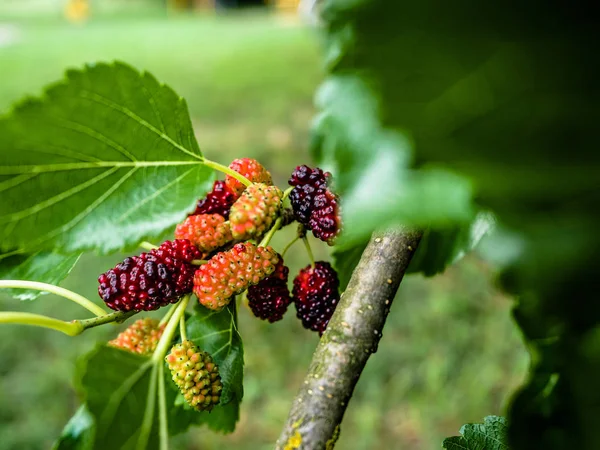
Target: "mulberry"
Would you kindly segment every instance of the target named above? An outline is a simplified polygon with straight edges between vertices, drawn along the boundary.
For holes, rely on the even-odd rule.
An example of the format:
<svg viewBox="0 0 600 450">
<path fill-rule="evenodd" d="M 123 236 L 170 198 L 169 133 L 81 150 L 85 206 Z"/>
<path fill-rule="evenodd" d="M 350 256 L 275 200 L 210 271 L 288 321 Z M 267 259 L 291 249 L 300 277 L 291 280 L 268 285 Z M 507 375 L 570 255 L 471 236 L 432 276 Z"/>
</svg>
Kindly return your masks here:
<svg viewBox="0 0 600 450">
<path fill-rule="evenodd" d="M 174 303 L 183 295 L 192 291 L 195 266 L 191 265 L 192 260 L 201 258 L 203 254 L 188 240 L 165 241 L 160 247 L 138 256 L 129 257 L 112 269 L 99 276 L 99 282 L 98 293 L 110 309 L 121 311 L 155 310 L 170 303 Z"/>
<path fill-rule="evenodd" d="M 249 158 L 235 159 L 229 166 L 229 168 L 239 173 L 245 177 L 250 181 L 254 183 L 262 183 L 268 185 L 272 185 L 272 178 L 270 173 L 256 160 Z M 226 185 L 234 194 L 238 198 L 247 187 L 230 175 L 227 175 L 226 180 Z"/>
<path fill-rule="evenodd" d="M 237 244 L 230 250 L 216 254 L 209 261 L 198 268 L 194 276 L 194 292 L 203 306 L 213 310 L 220 310 L 229 303 L 231 297 L 244 291 L 251 285 L 255 285 L 274 271 L 279 258 L 276 252 L 270 247 L 260 247 L 248 242 Z"/>
<path fill-rule="evenodd" d="M 266 320 L 272 323 L 282 319 L 292 299 L 287 285 L 289 270 L 284 264 L 281 255 L 274 272 L 269 276 L 265 278 L 256 285 L 249 287 L 247 295 L 249 306 L 255 316 L 261 319 Z"/>
<path fill-rule="evenodd" d="M 290 201 L 297 220 L 311 230 L 316 237 L 332 245 L 341 230 L 341 219 L 339 211 L 339 199 L 329 188 L 329 183 L 331 179 L 331 174 L 318 168 L 312 169 L 304 165 L 296 167 L 289 180 L 289 184 L 295 187 L 290 194 Z"/>
<path fill-rule="evenodd" d="M 209 354 L 201 350 L 188 340 L 173 346 L 170 353 L 165 359 L 171 372 L 173 381 L 179 388 L 188 404 L 198 411 L 209 411 L 219 403 L 222 389 L 222 383 L 218 368 Z"/>
<path fill-rule="evenodd" d="M 259 236 L 269 229 L 279 213 L 283 194 L 281 190 L 275 186 L 268 186 L 264 184 L 253 184 L 246 189 L 241 196 L 234 204 L 231 209 L 230 220 L 231 231 L 234 238 L 238 240 L 244 240 Z"/>
<path fill-rule="evenodd" d="M 122 332 L 113 340 L 109 341 L 108 345 L 114 347 L 119 348 L 134 353 L 145 355 L 151 354 L 155 349 L 160 338 L 164 330 L 164 325 L 160 326 L 158 320 L 150 318 L 145 318 L 138 320 Z"/>
<path fill-rule="evenodd" d="M 224 217 L 218 214 L 202 214 L 198 215 L 189 216 L 185 221 L 177 226 L 175 232 L 176 239 L 187 239 L 193 243 L 201 252 L 208 254 L 220 247 L 222 247 L 233 239 L 229 224 L 225 221 Z"/>
<path fill-rule="evenodd" d="M 226 182 L 222 180 L 219 180 L 214 182 L 212 190 L 202 199 L 198 201 L 196 208 L 192 215 L 207 214 L 218 214 L 222 216 L 226 219 L 228 219 L 230 209 L 237 197 L 227 186 Z"/>
<path fill-rule="evenodd" d="M 301 270 L 293 282 L 293 298 L 297 312 L 297 316 L 302 322 L 304 327 L 318 332 L 322 335 L 326 328 L 340 299 L 339 290 L 339 280 L 336 272 L 328 262 L 317 261 L 314 268 L 310 265 Z"/>
</svg>

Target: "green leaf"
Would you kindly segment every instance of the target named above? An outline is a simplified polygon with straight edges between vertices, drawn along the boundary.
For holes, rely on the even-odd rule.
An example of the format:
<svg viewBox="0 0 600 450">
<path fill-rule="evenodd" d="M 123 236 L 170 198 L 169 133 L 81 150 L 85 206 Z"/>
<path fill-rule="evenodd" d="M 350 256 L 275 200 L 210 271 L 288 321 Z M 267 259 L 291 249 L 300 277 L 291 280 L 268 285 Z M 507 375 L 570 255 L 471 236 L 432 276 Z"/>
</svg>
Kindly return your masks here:
<svg viewBox="0 0 600 450">
<path fill-rule="evenodd" d="M 201 306 L 196 307 L 193 316 L 186 321 L 187 337 L 203 350 L 211 354 L 219 368 L 223 386 L 220 405 L 210 413 L 200 413 L 194 423 L 199 424 L 206 424 L 213 430 L 225 432 L 232 432 L 239 417 L 239 405 L 243 396 L 243 347 L 241 337 L 237 329 L 237 323 L 235 301 L 232 301 L 228 307 L 219 312 L 211 311 Z"/>
<path fill-rule="evenodd" d="M 84 401 L 96 423 L 96 430 L 93 448 L 98 449 L 108 448 L 135 449 L 137 445 L 144 445 L 144 433 L 147 433 L 147 445 L 141 448 L 158 449 L 158 414 L 156 409 L 150 426 L 142 427 L 151 382 L 152 366 L 150 359 L 118 349 L 105 346 L 99 346 L 89 354 L 79 369 L 78 378 Z M 167 388 L 167 405 L 174 405 L 175 393 Z"/>
<path fill-rule="evenodd" d="M 0 216 L 1 251 L 56 249 L 69 253 L 94 249 L 101 252 L 109 252 L 136 245 L 142 239 L 152 239 L 181 220 L 193 206 L 196 199 L 210 188 L 211 170 L 202 164 L 203 158 L 195 139 L 185 101 L 166 85 L 159 84 L 151 74 L 138 72 L 125 64 L 117 63 L 88 65 L 84 69 L 67 71 L 65 80 L 49 87 L 41 98 L 24 100 L 7 116 L 0 119 L 0 189 L 3 198 Z"/>
<path fill-rule="evenodd" d="M 54 252 L 49 252 L 44 251 L 26 255 L 17 255 L 2 259 L 0 256 L 0 279 L 7 280 L 21 280 L 42 282 L 55 285 L 59 285 L 69 274 L 79 260 L 80 254 L 68 255 L 64 255 Z M 47 293 L 42 291 L 18 289 L 7 289 L 1 291 L 21 300 L 32 300 Z"/>
<path fill-rule="evenodd" d="M 473 214 L 470 184 L 464 179 L 451 172 L 433 167 L 412 171 L 412 145 L 400 131 L 384 127 L 380 114 L 381 105 L 377 94 L 365 79 L 354 75 L 340 74 L 330 76 L 321 88 L 318 97 L 318 104 L 322 112 L 314 128 L 313 151 L 326 168 L 330 169 L 336 177 L 336 188 L 340 193 L 343 203 L 344 231 L 338 242 L 339 248 L 350 248 L 366 239 L 375 228 L 399 223 L 423 226 L 430 225 L 446 225 L 470 220 Z"/>
<path fill-rule="evenodd" d="M 442 448 L 449 450 L 509 450 L 507 439 L 507 426 L 505 418 L 497 416 L 486 416 L 483 424 L 471 424 L 463 425 L 460 430 L 461 436 L 447 438 L 443 441 Z"/>
<path fill-rule="evenodd" d="M 93 448 L 95 425 L 94 419 L 87 409 L 86 405 L 82 405 L 76 412 L 63 429 L 62 433 L 53 446 L 53 450 L 89 450 Z"/>
<path fill-rule="evenodd" d="M 421 273 L 426 276 L 432 276 L 443 271 L 450 265 L 455 263 L 477 246 L 483 237 L 490 233 L 495 224 L 494 216 L 488 212 L 480 212 L 471 223 L 455 225 L 444 228 L 431 228 L 426 231 L 409 266 L 407 273 Z"/>
</svg>

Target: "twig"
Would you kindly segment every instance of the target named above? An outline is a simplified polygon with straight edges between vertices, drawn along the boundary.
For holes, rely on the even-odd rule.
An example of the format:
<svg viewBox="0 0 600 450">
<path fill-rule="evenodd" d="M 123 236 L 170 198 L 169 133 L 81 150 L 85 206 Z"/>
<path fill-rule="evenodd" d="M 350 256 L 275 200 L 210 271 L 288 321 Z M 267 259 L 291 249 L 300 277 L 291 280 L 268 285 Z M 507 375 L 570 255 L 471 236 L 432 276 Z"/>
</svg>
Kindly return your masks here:
<svg viewBox="0 0 600 450">
<path fill-rule="evenodd" d="M 332 449 L 339 432 L 344 413 L 360 375 L 370 355 L 376 351 L 392 301 L 421 237 L 421 232 L 407 229 L 394 229 L 374 235 L 366 248 L 345 292 L 313 356 L 312 362 L 301 389 L 294 401 L 286 423 L 277 444 L 277 449 L 308 449 L 313 450 Z"/>
</svg>

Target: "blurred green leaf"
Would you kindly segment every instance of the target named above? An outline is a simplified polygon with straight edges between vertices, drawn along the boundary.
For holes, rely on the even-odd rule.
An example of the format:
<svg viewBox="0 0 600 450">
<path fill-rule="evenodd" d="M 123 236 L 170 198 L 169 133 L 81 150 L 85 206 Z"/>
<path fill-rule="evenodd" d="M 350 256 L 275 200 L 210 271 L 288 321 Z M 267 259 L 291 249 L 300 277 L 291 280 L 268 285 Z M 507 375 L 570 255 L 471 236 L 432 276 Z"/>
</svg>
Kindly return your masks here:
<svg viewBox="0 0 600 450">
<path fill-rule="evenodd" d="M 443 441 L 442 448 L 449 450 L 508 450 L 509 448 L 506 434 L 507 430 L 506 418 L 497 416 L 486 416 L 483 424 L 471 424 L 463 425 L 460 430 L 461 436 L 447 438 Z"/>
<path fill-rule="evenodd" d="M 399 223 L 424 226 L 463 222 L 472 218 L 471 187 L 466 180 L 448 171 L 432 167 L 420 170 L 412 170 L 412 145 L 400 131 L 386 128 L 382 123 L 378 96 L 366 79 L 353 75 L 331 75 L 320 89 L 317 102 L 322 112 L 314 127 L 313 152 L 326 168 L 331 170 L 336 177 L 336 187 L 343 200 L 344 231 L 338 242 L 339 248 L 346 249 L 365 240 L 375 228 Z"/>
<path fill-rule="evenodd" d="M 435 228 L 428 229 L 425 233 L 409 266 L 407 273 L 422 273 L 426 276 L 432 276 L 442 272 L 450 265 L 455 263 L 477 246 L 483 237 L 490 233 L 495 224 L 494 216 L 488 212 L 480 212 L 471 223 L 456 225 L 441 229 Z"/>
<path fill-rule="evenodd" d="M 159 84 L 151 74 L 139 72 L 119 62 L 111 64 L 94 64 L 80 70 L 67 71 L 65 80 L 49 87 L 41 98 L 24 100 L 8 115 L 0 119 L 0 190 L 4 192 L 0 219 L 1 247 L 3 251 L 51 249 L 74 252 L 94 249 L 103 253 L 134 246 L 143 239 L 152 239 L 181 220 L 192 207 L 196 199 L 210 188 L 211 170 L 202 164 L 202 156 L 195 139 L 185 101 L 167 86 Z"/>
<path fill-rule="evenodd" d="M 83 395 L 83 399 L 96 423 L 96 430 L 93 448 L 98 449 L 110 448 L 133 449 L 138 445 L 138 440 L 143 443 L 142 424 L 147 403 L 151 377 L 151 362 L 149 358 L 106 346 L 99 346 L 88 354 L 84 363 L 79 368 L 78 381 Z M 158 449 L 158 415 L 155 409 L 147 442 L 147 449 Z M 167 388 L 167 405 L 174 405 L 175 393 Z"/>
<path fill-rule="evenodd" d="M 94 419 L 87 409 L 86 405 L 82 405 L 68 422 L 63 430 L 61 435 L 53 446 L 53 450 L 89 450 L 93 448 L 95 425 Z"/>
<path fill-rule="evenodd" d="M 59 285 L 69 274 L 79 260 L 80 254 L 70 255 L 64 255 L 54 252 L 48 252 L 45 251 L 32 254 L 24 255 L 17 255 L 2 259 L 0 257 L 0 279 L 7 280 L 22 280 L 42 282 L 55 285 Z M 21 300 L 32 300 L 47 293 L 42 291 L 18 289 L 7 289 L 1 291 Z"/>
</svg>

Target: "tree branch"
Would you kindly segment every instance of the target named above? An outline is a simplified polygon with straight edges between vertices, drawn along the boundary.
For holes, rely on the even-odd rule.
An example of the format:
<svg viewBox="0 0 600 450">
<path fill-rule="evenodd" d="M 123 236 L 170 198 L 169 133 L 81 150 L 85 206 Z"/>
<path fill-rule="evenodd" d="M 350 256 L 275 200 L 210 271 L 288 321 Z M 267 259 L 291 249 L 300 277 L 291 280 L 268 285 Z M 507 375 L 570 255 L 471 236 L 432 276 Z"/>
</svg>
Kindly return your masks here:
<svg viewBox="0 0 600 450">
<path fill-rule="evenodd" d="M 331 450 L 339 433 L 339 426 L 358 379 L 370 355 L 376 351 L 391 304 L 410 261 L 421 238 L 421 232 L 407 229 L 393 229 L 373 235 L 360 260 L 328 326 L 315 352 L 303 385 L 294 401 L 286 424 L 277 443 L 277 450 L 305 449 L 310 450 Z"/>
</svg>

